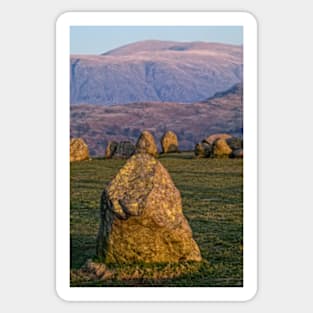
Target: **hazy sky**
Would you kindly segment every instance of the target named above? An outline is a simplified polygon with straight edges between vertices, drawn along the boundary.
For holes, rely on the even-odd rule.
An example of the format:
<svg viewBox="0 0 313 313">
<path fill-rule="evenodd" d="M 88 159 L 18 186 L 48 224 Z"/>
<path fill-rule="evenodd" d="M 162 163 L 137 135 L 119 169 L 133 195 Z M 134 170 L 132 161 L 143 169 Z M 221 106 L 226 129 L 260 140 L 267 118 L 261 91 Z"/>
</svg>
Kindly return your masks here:
<svg viewBox="0 0 313 313">
<path fill-rule="evenodd" d="M 70 54 L 100 54 L 123 45 L 134 42 L 144 40 L 158 40 L 181 41 L 196 41 L 217 42 L 241 45 L 243 42 L 242 26 L 72 26 L 70 33 Z"/>
</svg>

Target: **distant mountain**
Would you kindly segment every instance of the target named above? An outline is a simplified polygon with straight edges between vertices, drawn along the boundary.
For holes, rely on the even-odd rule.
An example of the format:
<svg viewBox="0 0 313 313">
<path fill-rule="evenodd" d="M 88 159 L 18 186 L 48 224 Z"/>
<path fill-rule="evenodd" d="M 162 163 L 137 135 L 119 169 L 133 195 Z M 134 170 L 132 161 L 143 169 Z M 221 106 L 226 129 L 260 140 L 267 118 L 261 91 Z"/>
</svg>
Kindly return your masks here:
<svg viewBox="0 0 313 313">
<path fill-rule="evenodd" d="M 105 148 L 109 140 L 129 140 L 135 143 L 142 130 L 150 130 L 154 135 L 158 143 L 166 130 L 173 130 L 178 136 L 180 149 L 185 150 L 190 150 L 194 148 L 195 144 L 205 138 L 210 134 L 224 132 L 238 136 L 242 135 L 243 120 L 242 101 L 242 84 L 238 83 L 226 92 L 216 94 L 216 96 L 205 101 L 188 104 L 169 102 L 149 102 L 107 106 L 91 105 L 79 105 L 71 106 L 70 116 L 71 120 L 71 137 L 81 137 L 87 142 L 91 156 L 104 156 Z"/>
<path fill-rule="evenodd" d="M 100 55 L 71 55 L 70 60 L 70 104 L 95 104 L 100 105 L 123 104 L 138 102 L 168 102 L 193 103 L 213 96 L 218 92 L 222 92 L 242 81 L 243 65 L 243 55 L 242 46 L 229 45 L 216 43 L 194 42 L 174 42 L 149 40 L 130 44 L 107 52 Z"/>
</svg>

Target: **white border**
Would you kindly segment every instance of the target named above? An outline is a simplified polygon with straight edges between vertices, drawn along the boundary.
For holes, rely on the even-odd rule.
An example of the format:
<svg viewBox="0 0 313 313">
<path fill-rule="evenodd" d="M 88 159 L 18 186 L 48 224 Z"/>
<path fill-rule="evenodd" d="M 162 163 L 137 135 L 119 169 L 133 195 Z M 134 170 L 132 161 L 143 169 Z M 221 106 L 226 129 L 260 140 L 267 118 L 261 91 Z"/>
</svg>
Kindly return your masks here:
<svg viewBox="0 0 313 313">
<path fill-rule="evenodd" d="M 67 301 L 246 301 L 252 299 L 257 291 L 257 169 L 257 21 L 250 13 L 242 12 L 65 12 L 57 19 L 56 26 L 56 291 L 60 298 Z M 70 39 L 70 26 L 85 26 L 97 26 L 104 25 L 137 26 L 219 26 L 243 26 L 244 36 L 244 141 L 245 149 L 244 170 L 244 287 L 113 287 L 70 287 L 70 264 L 69 241 L 70 228 L 69 169 L 69 105 L 70 101 L 69 90 L 70 79 L 69 74 Z"/>
</svg>

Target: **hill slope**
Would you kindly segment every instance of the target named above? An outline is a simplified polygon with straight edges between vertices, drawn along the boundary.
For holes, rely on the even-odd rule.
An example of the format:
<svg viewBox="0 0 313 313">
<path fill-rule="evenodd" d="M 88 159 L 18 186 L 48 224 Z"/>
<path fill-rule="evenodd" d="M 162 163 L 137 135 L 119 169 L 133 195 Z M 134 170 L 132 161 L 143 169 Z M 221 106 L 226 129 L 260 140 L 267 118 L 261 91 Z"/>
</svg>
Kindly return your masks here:
<svg viewBox="0 0 313 313">
<path fill-rule="evenodd" d="M 226 132 L 236 135 L 241 135 L 242 131 L 242 84 L 237 84 L 222 94 L 218 94 L 214 97 L 202 102 L 197 102 L 192 104 L 188 104 L 165 102 L 156 102 L 134 103 L 126 105 L 99 106 L 97 105 L 79 105 L 71 106 L 71 137 L 83 137 L 87 143 L 92 156 L 103 156 L 108 141 L 113 140 L 130 140 L 135 143 L 142 130 L 148 130 L 152 132 L 158 142 L 166 130 L 173 130 L 178 136 L 181 149 L 186 150 L 193 149 L 196 143 L 206 137 L 211 133 Z"/>
<path fill-rule="evenodd" d="M 151 40 L 134 43 L 107 52 L 101 55 L 72 55 L 70 59 L 70 70 L 71 82 L 70 86 L 71 104 L 80 104 L 85 103 L 102 105 L 123 104 L 138 102 L 172 102 L 193 103 L 213 96 L 216 92 L 220 92 L 228 89 L 235 84 L 242 81 L 242 46 L 199 42 L 178 42 L 156 41 Z"/>
</svg>

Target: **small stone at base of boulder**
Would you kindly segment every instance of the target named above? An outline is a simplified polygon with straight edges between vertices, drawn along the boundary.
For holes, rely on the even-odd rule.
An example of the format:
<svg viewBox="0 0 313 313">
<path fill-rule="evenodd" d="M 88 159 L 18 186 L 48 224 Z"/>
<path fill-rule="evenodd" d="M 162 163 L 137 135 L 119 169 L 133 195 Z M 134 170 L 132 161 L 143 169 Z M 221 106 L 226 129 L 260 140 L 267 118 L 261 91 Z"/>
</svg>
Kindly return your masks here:
<svg viewBox="0 0 313 313">
<path fill-rule="evenodd" d="M 147 263 L 143 267 L 141 263 L 135 264 L 130 263 L 116 264 L 111 268 L 103 263 L 89 259 L 80 269 L 73 269 L 70 271 L 71 281 L 71 287 L 79 286 L 86 281 L 92 281 L 99 280 L 97 281 L 115 280 L 128 282 L 131 281 L 136 285 L 136 280 L 140 280 L 140 285 L 145 286 L 151 286 L 151 279 L 155 280 L 159 280 L 178 277 L 184 274 L 190 274 L 200 271 L 201 263 L 196 261 L 192 262 L 188 261 L 182 261 L 178 263 Z"/>
</svg>

